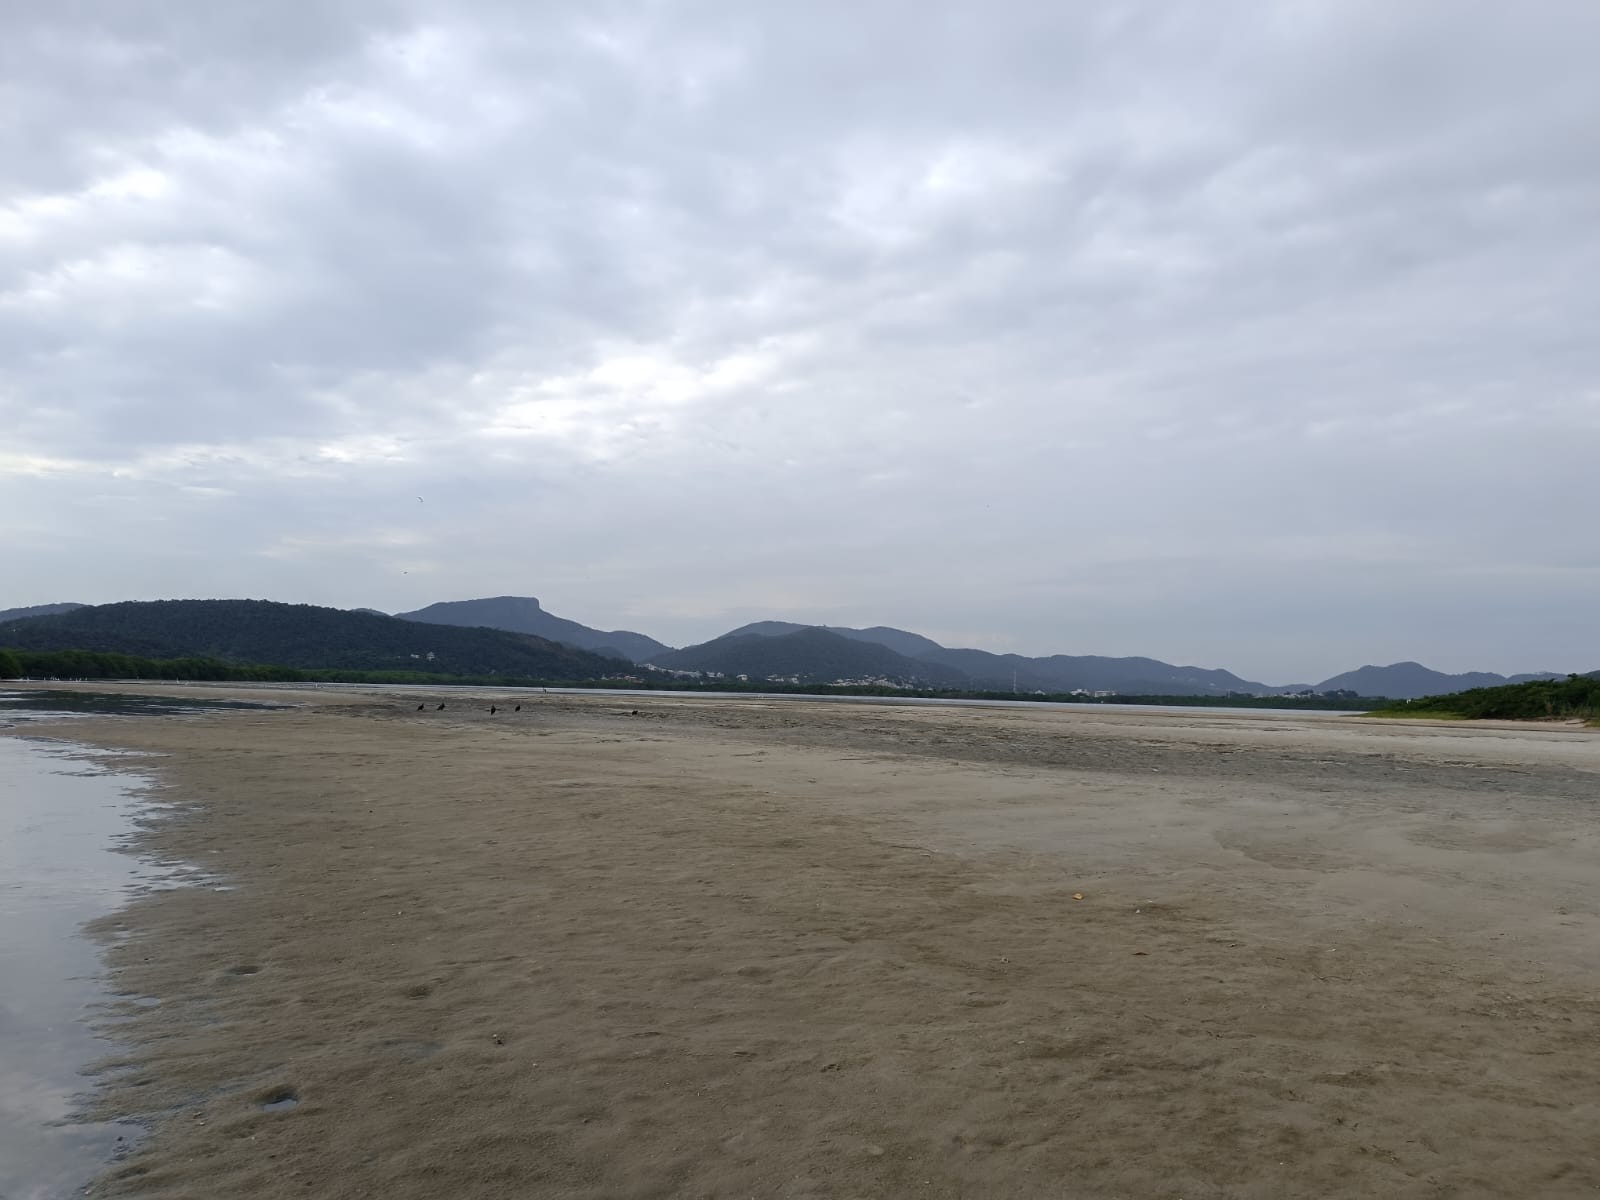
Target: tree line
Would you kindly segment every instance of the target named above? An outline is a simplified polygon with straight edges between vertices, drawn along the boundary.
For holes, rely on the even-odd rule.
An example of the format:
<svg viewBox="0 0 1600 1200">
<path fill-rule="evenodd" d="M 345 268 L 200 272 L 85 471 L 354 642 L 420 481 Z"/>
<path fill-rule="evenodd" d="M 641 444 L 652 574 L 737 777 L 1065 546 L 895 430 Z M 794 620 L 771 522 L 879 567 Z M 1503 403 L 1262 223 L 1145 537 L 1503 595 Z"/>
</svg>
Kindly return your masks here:
<svg viewBox="0 0 1600 1200">
<path fill-rule="evenodd" d="M 961 688 L 920 688 L 867 684 L 783 683 L 761 680 L 694 680 L 623 676 L 599 679 L 531 678 L 527 676 L 391 670 L 312 669 L 226 661 L 212 657 L 151 658 L 112 652 L 76 649 L 53 651 L 0 648 L 0 679 L 113 680 L 148 680 L 212 682 L 327 682 L 504 687 L 557 686 L 612 690 L 621 689 L 904 698 L 994 700 L 1027 702 L 1160 705 L 1362 710 L 1392 702 L 1345 693 L 1261 697 L 1243 694 L 1207 696 L 1133 694 L 1094 697 L 1070 693 L 1021 693 Z"/>
<path fill-rule="evenodd" d="M 1473 689 L 1446 695 L 1418 698 L 1385 705 L 1376 716 L 1449 717 L 1465 719 L 1543 720 L 1560 719 L 1581 719 L 1600 722 L 1600 677 L 1573 674 L 1562 680 L 1540 680 L 1500 686 Z"/>
<path fill-rule="evenodd" d="M 111 652 L 79 650 L 45 651 L 0 648 L 0 679 L 109 680 L 149 680 L 214 682 L 338 682 L 384 684 L 421 684 L 519 686 L 537 685 L 566 686 L 594 682 L 555 678 L 543 680 L 522 676 L 494 675 L 464 675 L 416 671 L 378 670 L 303 669 L 269 664 L 231 662 L 204 656 L 156 659 Z"/>
</svg>

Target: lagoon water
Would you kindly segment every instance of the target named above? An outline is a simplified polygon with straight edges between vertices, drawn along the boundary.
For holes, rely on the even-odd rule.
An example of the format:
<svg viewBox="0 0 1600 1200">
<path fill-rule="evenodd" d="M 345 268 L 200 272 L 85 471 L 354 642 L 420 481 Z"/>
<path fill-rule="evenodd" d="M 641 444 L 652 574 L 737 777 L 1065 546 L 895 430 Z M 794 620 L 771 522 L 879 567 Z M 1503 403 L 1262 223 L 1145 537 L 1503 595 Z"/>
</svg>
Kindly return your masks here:
<svg viewBox="0 0 1600 1200">
<path fill-rule="evenodd" d="M 132 829 L 137 779 L 109 771 L 70 743 L 12 736 L 0 738 L 0 1199 L 50 1200 L 77 1193 L 119 1151 L 130 1146 L 138 1130 L 131 1126 L 82 1123 L 74 1119 L 92 1082 L 82 1072 L 116 1048 L 89 1027 L 93 1007 L 111 1000 L 96 945 L 83 932 L 84 923 L 116 910 L 142 878 L 136 860 L 114 848 Z M 0 705 L 0 723 L 27 726 Z"/>
</svg>

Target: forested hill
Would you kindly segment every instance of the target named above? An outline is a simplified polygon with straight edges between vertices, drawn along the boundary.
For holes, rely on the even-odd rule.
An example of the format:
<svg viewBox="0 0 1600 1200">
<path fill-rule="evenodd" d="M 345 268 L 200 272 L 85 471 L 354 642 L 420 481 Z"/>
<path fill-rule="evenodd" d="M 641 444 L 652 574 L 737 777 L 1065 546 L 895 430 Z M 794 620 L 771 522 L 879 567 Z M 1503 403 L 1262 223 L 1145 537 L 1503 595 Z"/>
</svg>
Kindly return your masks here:
<svg viewBox="0 0 1600 1200">
<path fill-rule="evenodd" d="M 263 663 L 300 668 L 431 671 L 444 674 L 511 676 L 555 680 L 596 679 L 628 673 L 630 664 L 526 634 L 416 623 L 385 616 L 320 607 L 253 600 L 172 600 L 118 603 L 0 623 L 0 647 L 39 651 L 77 649 L 162 658 L 202 656 L 237 662 Z"/>
<path fill-rule="evenodd" d="M 439 602 L 415 611 L 395 614 L 399 619 L 433 624 L 490 628 L 533 635 L 596 653 L 624 657 L 636 662 L 649 661 L 652 656 L 670 650 L 664 644 L 640 633 L 625 630 L 603 631 L 545 612 L 537 598 L 504 596 L 474 600 Z"/>
<path fill-rule="evenodd" d="M 761 621 L 744 626 L 707 645 L 712 647 L 732 638 L 745 643 L 749 637 L 786 637 L 807 629 L 820 629 L 839 637 L 879 645 L 917 662 L 913 667 L 900 666 L 899 673 L 913 678 L 959 680 L 973 687 L 1066 693 L 1074 689 L 1113 691 L 1128 694 L 1214 695 L 1270 693 L 1273 689 L 1221 670 L 1174 665 L 1149 658 L 1057 655 L 1033 657 L 962 648 L 949 648 L 921 635 L 890 627 L 855 628 L 806 626 L 780 621 Z M 682 666 L 670 656 L 651 660 L 659 665 Z"/>
<path fill-rule="evenodd" d="M 819 629 L 848 639 L 878 644 L 906 657 L 936 659 L 946 648 L 929 638 L 907 631 L 884 626 L 875 626 L 865 629 L 827 625 L 808 625 L 778 620 L 767 620 L 751 623 L 728 632 L 724 637 L 764 636 L 769 637 L 785 636 L 808 629 Z"/>
<path fill-rule="evenodd" d="M 939 664 L 912 659 L 878 644 L 852 639 L 818 627 L 803 627 L 794 632 L 775 636 L 730 634 L 703 644 L 654 657 L 653 664 L 670 669 L 720 672 L 727 675 L 745 674 L 754 679 L 787 678 L 805 682 L 829 682 L 839 680 L 889 679 L 901 682 L 940 685 L 964 685 L 967 679 L 960 672 Z"/>
<path fill-rule="evenodd" d="M 0 624 L 14 620 L 65 613 L 85 607 L 85 605 L 71 602 L 63 602 L 0 610 Z"/>
<path fill-rule="evenodd" d="M 1395 698 L 1433 697 L 1476 689 L 1491 688 L 1540 680 L 1561 679 L 1560 675 L 1548 672 L 1506 676 L 1488 672 L 1470 672 L 1452 675 L 1429 669 L 1416 662 L 1403 662 L 1382 666 L 1369 665 L 1328 679 L 1316 686 L 1318 691 L 1350 690 L 1362 695 L 1385 696 Z"/>
</svg>

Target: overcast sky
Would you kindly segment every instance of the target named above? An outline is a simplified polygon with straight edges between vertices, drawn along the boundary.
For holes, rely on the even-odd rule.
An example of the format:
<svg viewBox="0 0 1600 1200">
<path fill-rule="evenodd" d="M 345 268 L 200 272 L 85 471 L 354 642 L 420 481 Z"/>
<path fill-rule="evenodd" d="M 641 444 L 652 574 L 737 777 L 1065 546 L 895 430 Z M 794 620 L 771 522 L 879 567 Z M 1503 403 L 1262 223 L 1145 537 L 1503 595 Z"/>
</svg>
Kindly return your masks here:
<svg viewBox="0 0 1600 1200">
<path fill-rule="evenodd" d="M 754 618 L 900 626 L 989 650 L 1150 655 L 1284 683 L 1408 657 L 1450 671 L 1600 668 L 1600 6 L 1590 0 L 1081 3 L 659 3 L 83 1 L 6 5 L 0 49 L 0 604 L 240 595 L 392 610 L 490 594 L 538 595 L 556 613 L 685 645 Z"/>
</svg>

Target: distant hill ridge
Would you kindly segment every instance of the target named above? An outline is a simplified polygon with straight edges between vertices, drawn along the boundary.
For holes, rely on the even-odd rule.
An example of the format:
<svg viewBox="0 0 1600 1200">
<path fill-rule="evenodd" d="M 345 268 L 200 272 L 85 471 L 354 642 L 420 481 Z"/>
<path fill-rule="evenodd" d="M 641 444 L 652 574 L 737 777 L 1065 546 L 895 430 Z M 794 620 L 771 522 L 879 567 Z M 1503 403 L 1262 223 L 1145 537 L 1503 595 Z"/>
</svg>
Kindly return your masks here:
<svg viewBox="0 0 1600 1200">
<path fill-rule="evenodd" d="M 1333 677 L 1318 685 L 1318 690 L 1346 689 L 1367 696 L 1385 696 L 1397 699 L 1407 699 L 1439 695 L 1472 689 L 1565 678 L 1551 671 L 1504 676 L 1490 672 L 1442 673 L 1409 661 L 1382 666 L 1369 665 Z"/>
<path fill-rule="evenodd" d="M 762 621 L 743 626 L 724 637 L 783 637 L 808 628 L 822 629 L 839 637 L 882 646 L 924 666 L 902 668 L 925 678 L 933 665 L 949 668 L 969 686 L 989 690 L 1068 692 L 1075 690 L 1124 692 L 1128 694 L 1223 695 L 1230 693 L 1269 694 L 1274 689 L 1221 670 L 1174 665 L 1143 657 L 1120 658 L 1058 655 L 1037 658 L 1013 654 L 998 654 L 975 649 L 946 648 L 928 637 L 882 625 L 863 629 L 828 626 L 809 627 L 781 621 Z M 674 665 L 657 658 L 656 665 Z"/>
<path fill-rule="evenodd" d="M 502 596 L 493 598 L 435 603 L 419 610 L 396 614 L 397 619 L 441 625 L 490 628 L 538 636 L 567 645 L 639 663 L 670 648 L 654 639 L 632 631 L 603 631 L 545 612 L 537 598 Z"/>
<path fill-rule="evenodd" d="M 971 685 L 988 689 L 1113 691 L 1126 694 L 1221 695 L 1232 693 L 1271 695 L 1308 690 L 1323 692 L 1345 690 L 1364 696 L 1411 698 L 1480 687 L 1561 678 L 1557 673 L 1545 672 L 1503 676 L 1482 671 L 1448 675 L 1411 662 L 1382 667 L 1367 666 L 1311 685 L 1274 686 L 1241 678 L 1226 670 L 1174 665 L 1150 658 L 1056 655 L 1037 657 L 946 647 L 917 633 L 881 626 L 860 629 L 834 626 L 805 626 L 785 621 L 763 621 L 745 625 L 725 636 L 782 636 L 807 628 L 821 628 L 845 638 L 877 643 L 912 658 L 942 664 L 962 671 Z"/>
<path fill-rule="evenodd" d="M 746 675 L 753 679 L 783 678 L 805 683 L 886 679 L 897 683 L 960 687 L 968 682 L 964 673 L 935 662 L 912 658 L 869 640 L 851 638 L 821 627 L 800 627 L 793 631 L 768 634 L 732 633 L 697 646 L 656 656 L 651 665 L 668 669 L 713 672 L 731 676 Z"/>
<path fill-rule="evenodd" d="M 309 669 L 404 670 L 467 675 L 497 675 L 556 680 L 585 680 L 625 674 L 630 664 L 533 636 L 490 629 L 430 625 L 367 613 L 256 600 L 169 600 L 116 603 L 0 623 L 0 647 L 40 651 L 76 649 L 161 658 L 198 656 Z"/>
<path fill-rule="evenodd" d="M 813 626 L 784 621 L 769 620 L 748 624 L 731 631 L 722 637 L 763 636 L 781 636 L 809 629 L 820 629 L 845 638 L 882 645 L 897 653 L 911 658 L 928 657 L 945 652 L 945 647 L 925 636 L 885 626 L 878 626 L 862 629 L 821 625 Z"/>
<path fill-rule="evenodd" d="M 0 610 L 0 624 L 15 620 L 44 616 L 58 615 L 88 606 L 82 604 L 67 602 L 62 602 Z"/>
<path fill-rule="evenodd" d="M 1245 679 L 1223 669 L 1176 665 L 1149 658 L 1061 654 L 1035 657 L 944 646 L 926 636 L 888 626 L 857 628 L 769 620 L 750 623 L 705 643 L 678 651 L 644 634 L 628 630 L 601 630 L 545 611 L 537 597 L 503 596 L 437 603 L 389 618 L 374 609 L 353 609 L 345 615 L 489 633 L 500 632 L 528 637 L 570 650 L 678 670 L 703 670 L 761 678 L 774 676 L 822 682 L 835 678 L 892 677 L 931 686 L 971 687 L 976 689 L 1063 692 L 1078 690 L 1131 694 L 1211 696 L 1232 693 L 1272 695 L 1305 690 L 1350 692 L 1404 699 L 1562 676 L 1549 672 L 1503 676 L 1488 672 L 1442 673 L 1412 662 L 1362 667 L 1313 684 L 1273 686 Z M 54 620 L 88 606 L 60 603 L 0 611 L 0 630 L 15 621 Z M 839 642 L 885 650 L 897 659 L 852 649 Z M 762 639 L 783 641 L 777 648 L 762 645 Z M 232 602 L 173 601 L 149 603 L 248 603 Z M 794 636 L 817 631 L 828 638 Z M 130 646 L 122 652 L 145 653 Z"/>
</svg>

